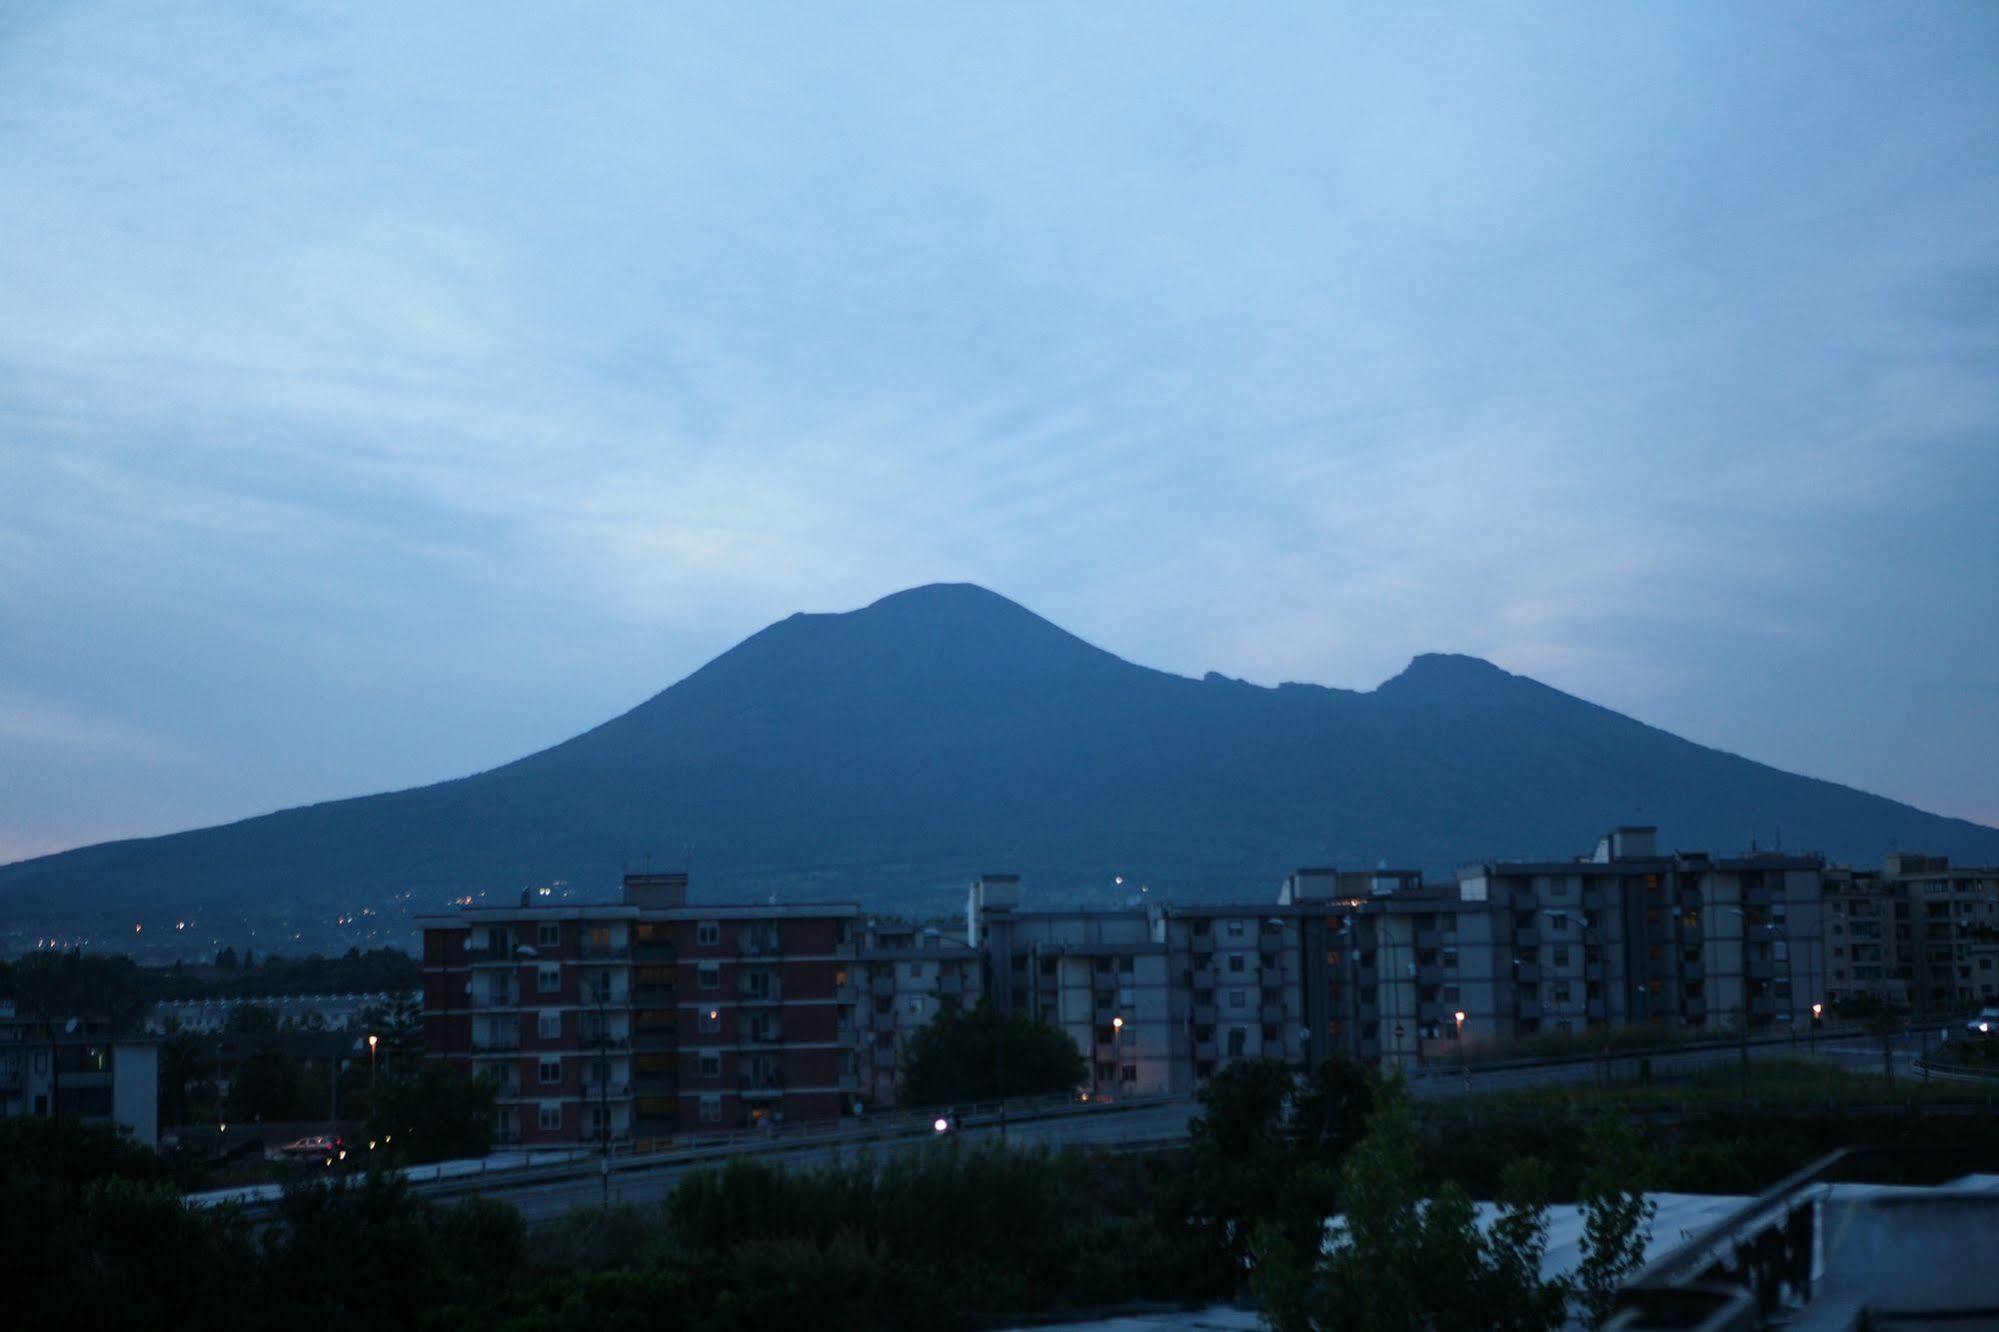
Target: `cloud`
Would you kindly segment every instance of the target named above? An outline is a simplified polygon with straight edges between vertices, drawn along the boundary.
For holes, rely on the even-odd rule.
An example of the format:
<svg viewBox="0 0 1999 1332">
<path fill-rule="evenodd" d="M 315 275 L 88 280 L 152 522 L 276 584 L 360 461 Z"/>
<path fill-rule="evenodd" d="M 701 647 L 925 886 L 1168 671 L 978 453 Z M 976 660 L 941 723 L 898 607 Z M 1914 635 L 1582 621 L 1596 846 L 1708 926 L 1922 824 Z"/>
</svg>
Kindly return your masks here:
<svg viewBox="0 0 1999 1332">
<path fill-rule="evenodd" d="M 463 771 L 633 700 L 790 609 L 846 607 L 933 577 L 981 580 L 1125 654 L 1173 670 L 1372 685 L 1418 650 L 1465 649 L 1739 748 L 1949 807 L 1999 798 L 1942 780 L 1905 738 L 1910 721 L 1975 748 L 1999 737 L 1918 681 L 1878 627 L 1917 607 L 1957 655 L 1991 655 L 1999 556 L 1929 538 L 1999 492 L 1990 432 L 1999 385 L 1991 325 L 1995 31 L 1983 17 L 1547 9 L 1517 13 L 1139 10 L 670 12 L 621 5 L 559 16 L 441 7 L 349 16 L 311 7 L 172 13 L 48 7 L 0 30 L 0 613 L 0 685 L 32 698 L 142 697 L 165 733 L 202 735 L 256 774 L 220 781 L 186 817 L 214 817 L 277 790 L 322 794 Z M 1819 737 L 1849 699 L 1919 692 L 1915 711 Z M 1745 660 L 1792 681 L 1782 707 L 1744 692 Z"/>
</svg>

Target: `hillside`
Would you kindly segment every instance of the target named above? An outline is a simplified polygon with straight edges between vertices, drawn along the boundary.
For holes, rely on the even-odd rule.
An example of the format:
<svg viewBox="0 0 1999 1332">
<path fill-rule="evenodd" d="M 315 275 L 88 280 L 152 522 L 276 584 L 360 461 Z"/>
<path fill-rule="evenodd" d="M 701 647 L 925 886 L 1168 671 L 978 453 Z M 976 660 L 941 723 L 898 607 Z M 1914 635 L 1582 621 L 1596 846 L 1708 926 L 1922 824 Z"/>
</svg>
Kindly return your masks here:
<svg viewBox="0 0 1999 1332">
<path fill-rule="evenodd" d="M 697 896 L 857 897 L 876 906 L 945 906 L 977 871 L 1011 867 L 1051 898 L 1102 888 L 1117 873 L 1181 895 L 1263 893 L 1297 863 L 1412 864 L 1440 874 L 1465 858 L 1573 855 L 1613 822 L 1658 823 L 1664 844 L 1731 852 L 1781 829 L 1785 845 L 1870 864 L 1891 846 L 1932 849 L 1965 861 L 1999 862 L 1999 832 L 1699 746 L 1470 657 L 1425 655 L 1372 692 L 1178 677 L 1126 663 L 980 587 L 942 584 L 898 593 L 850 614 L 796 615 L 768 627 L 624 715 L 552 748 L 460 781 L 306 807 L 171 836 L 108 843 L 0 867 L 0 912 L 166 900 L 197 906 L 286 898 L 365 904 L 407 890 L 426 906 L 456 893 L 564 879 L 608 893 L 624 864 L 679 867 L 691 854 Z"/>
</svg>

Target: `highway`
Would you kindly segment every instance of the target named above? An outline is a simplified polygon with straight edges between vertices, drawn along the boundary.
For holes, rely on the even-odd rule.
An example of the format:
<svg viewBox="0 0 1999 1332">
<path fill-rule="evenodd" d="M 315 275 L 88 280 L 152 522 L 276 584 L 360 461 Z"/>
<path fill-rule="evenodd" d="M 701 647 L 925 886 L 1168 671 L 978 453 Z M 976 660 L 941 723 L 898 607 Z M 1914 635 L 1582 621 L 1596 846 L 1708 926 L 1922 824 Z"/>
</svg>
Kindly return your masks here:
<svg viewBox="0 0 1999 1332">
<path fill-rule="evenodd" d="M 740 1157 L 788 1167 L 823 1166 L 933 1148 L 940 1138 L 927 1116 L 901 1114 L 870 1121 L 794 1128 L 769 1137 L 750 1135 L 647 1155 L 614 1155 L 608 1163 L 587 1151 L 507 1156 L 408 1170 L 412 1192 L 443 1201 L 476 1194 L 511 1203 L 532 1227 L 560 1218 L 575 1207 L 600 1203 L 657 1204 L 690 1171 L 712 1169 Z M 1645 1059 L 1655 1080 L 1671 1080 L 1711 1068 L 1732 1066 L 1743 1057 L 1739 1045 L 1720 1044 L 1611 1057 L 1463 1067 L 1445 1062 L 1407 1070 L 1407 1084 L 1413 1097 L 1430 1099 L 1594 1082 L 1608 1073 L 1615 1082 L 1636 1081 Z M 1184 1144 L 1196 1105 L 1183 1095 L 1098 1103 L 1047 1103 L 1011 1109 L 1003 1133 L 1008 1143 L 1059 1147 L 1088 1145 L 1133 1150 Z M 1764 1039 L 1748 1046 L 1751 1060 L 1812 1058 L 1867 1074 L 1881 1071 L 1881 1043 L 1860 1034 L 1822 1035 L 1816 1043 Z M 193 1205 L 241 1204 L 255 1217 L 269 1211 L 277 1186 L 190 1196 Z M 960 1141 L 997 1142 L 1003 1131 L 994 1108 L 969 1110 L 950 1131 Z M 1897 1078 L 1920 1080 L 1918 1039 L 1909 1033 L 1890 1042 Z"/>
</svg>

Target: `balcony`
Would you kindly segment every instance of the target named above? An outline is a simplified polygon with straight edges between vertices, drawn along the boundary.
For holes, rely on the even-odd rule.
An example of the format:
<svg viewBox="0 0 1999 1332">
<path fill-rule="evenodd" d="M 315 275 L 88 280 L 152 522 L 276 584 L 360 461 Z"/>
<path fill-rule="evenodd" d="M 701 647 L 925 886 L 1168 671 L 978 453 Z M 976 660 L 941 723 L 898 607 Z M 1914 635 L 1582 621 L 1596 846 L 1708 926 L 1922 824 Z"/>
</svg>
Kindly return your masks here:
<svg viewBox="0 0 1999 1332">
<path fill-rule="evenodd" d="M 850 982 L 834 986 L 834 1001 L 839 1004 L 854 1004 L 858 998 L 858 987 Z"/>
<path fill-rule="evenodd" d="M 586 1101 L 594 1102 L 632 1099 L 633 1093 L 630 1084 L 613 1080 L 602 1083 L 587 1081 L 581 1084 L 579 1093 Z"/>
<path fill-rule="evenodd" d="M 1682 1006 L 1683 1015 L 1690 1019 L 1704 1019 L 1707 1011 L 1707 1005 L 1704 997 L 1696 996 L 1684 999 Z"/>
<path fill-rule="evenodd" d="M 1537 964 L 1525 963 L 1516 965 L 1514 969 L 1514 978 L 1517 983 L 1524 984 L 1537 984 L 1541 978 L 1541 969 Z"/>
<path fill-rule="evenodd" d="M 1770 906 L 1774 900 L 1774 891 L 1768 884 L 1759 884 L 1747 887 L 1744 892 L 1744 901 L 1746 906 L 1753 908 Z"/>
<path fill-rule="evenodd" d="M 1752 958 L 1745 964 L 1745 972 L 1748 978 L 1753 981 L 1768 981 L 1772 979 L 1774 972 L 1774 965 L 1771 959 L 1765 958 Z"/>
<path fill-rule="evenodd" d="M 896 991 L 893 976 L 876 976 L 871 979 L 870 986 L 870 992 L 876 998 L 888 997 L 892 998 Z"/>
<path fill-rule="evenodd" d="M 676 952 L 673 942 L 667 939 L 640 939 L 631 944 L 630 955 L 634 962 L 645 963 L 671 962 L 675 960 Z"/>
<path fill-rule="evenodd" d="M 1446 1020 L 1450 1017 L 1441 1001 L 1425 1000 L 1417 1004 L 1416 1017 L 1419 1022 L 1434 1022 Z"/>
<path fill-rule="evenodd" d="M 1683 962 L 1681 969 L 1681 976 L 1683 980 L 1690 982 L 1696 982 L 1704 980 L 1706 974 L 1704 964 L 1700 962 Z"/>
<path fill-rule="evenodd" d="M 1379 986 L 1380 976 L 1379 970 L 1372 966 L 1363 966 L 1358 968 L 1355 973 L 1355 983 L 1358 987 L 1371 989 Z"/>
<path fill-rule="evenodd" d="M 1284 936 L 1284 927 L 1281 922 L 1266 919 L 1260 926 L 1260 936 L 1265 942 L 1280 941 Z"/>
<path fill-rule="evenodd" d="M 472 966 L 515 965 L 515 959 L 511 947 L 503 948 L 483 947 L 479 948 L 466 948 L 466 962 Z"/>
<path fill-rule="evenodd" d="M 637 1029 L 632 1038 L 632 1049 L 639 1051 L 665 1051 L 677 1048 L 677 1027 L 650 1027 Z"/>
<path fill-rule="evenodd" d="M 1192 1009 L 1192 1018 L 1195 1024 L 1205 1026 L 1214 1024 L 1217 1020 L 1217 1009 L 1212 1005 L 1195 1005 Z"/>
<path fill-rule="evenodd" d="M 1215 951 L 1216 943 L 1213 934 L 1198 934 L 1191 936 L 1191 949 L 1197 955 L 1210 955 Z"/>
<path fill-rule="evenodd" d="M 1421 964 L 1416 969 L 1415 979 L 1419 985 L 1437 985 L 1442 983 L 1444 979 L 1444 968 L 1437 964 Z"/>
<path fill-rule="evenodd" d="M 739 1038 L 741 1043 L 747 1046 L 765 1047 L 781 1045 L 784 1039 L 782 1029 L 774 1025 L 765 1027 L 746 1027 L 741 1030 Z"/>
<path fill-rule="evenodd" d="M 1118 974 L 1113 971 L 1094 971 L 1092 975 L 1092 989 L 1100 993 L 1108 991 L 1114 993 L 1118 987 Z"/>
<path fill-rule="evenodd" d="M 784 1080 L 781 1073 L 770 1072 L 758 1074 L 748 1074 L 740 1076 L 738 1080 L 738 1093 L 745 1098 L 764 1098 L 781 1095 L 784 1089 Z"/>
<path fill-rule="evenodd" d="M 860 1087 L 860 1078 L 857 1072 L 843 1072 L 838 1075 L 836 1084 L 839 1091 L 850 1092 L 858 1091 Z"/>
<path fill-rule="evenodd" d="M 476 1053 L 518 1051 L 522 1043 L 518 1031 L 510 1033 L 489 1034 L 483 1037 L 474 1036 L 471 1049 Z"/>
<path fill-rule="evenodd" d="M 1774 1017 L 1776 1010 L 1776 1001 L 1772 998 L 1764 996 L 1752 998 L 1749 1003 L 1749 1010 L 1752 1018 L 1767 1019 Z"/>
<path fill-rule="evenodd" d="M 1584 972 L 1584 978 L 1587 983 L 1600 983 L 1604 981 L 1606 973 L 1605 965 L 1600 962 L 1585 963 Z"/>
<path fill-rule="evenodd" d="M 1194 1056 L 1197 1061 L 1207 1063 L 1213 1063 L 1217 1058 L 1217 1046 L 1213 1041 L 1194 1043 Z"/>
<path fill-rule="evenodd" d="M 1216 973 L 1211 967 L 1204 967 L 1194 970 L 1191 974 L 1191 988 L 1198 990 L 1211 990 L 1215 987 L 1217 978 Z"/>
<path fill-rule="evenodd" d="M 1285 1020 L 1286 1010 L 1284 1005 L 1276 1003 L 1267 1003 L 1262 1005 L 1259 1011 L 1261 1021 L 1268 1023 L 1280 1023 Z"/>
<path fill-rule="evenodd" d="M 1516 1008 L 1516 1016 L 1522 1020 L 1537 1020 L 1543 1016 L 1543 1006 L 1537 998 L 1523 998 L 1518 1000 Z"/>
<path fill-rule="evenodd" d="M 1586 1001 L 1585 1011 L 1587 1018 L 1593 1021 L 1602 1021 L 1606 1015 L 1606 1005 L 1604 1000 L 1600 998 L 1593 998 Z"/>
<path fill-rule="evenodd" d="M 941 996 L 954 997 L 961 997 L 966 993 L 967 985 L 965 977 L 960 972 L 948 972 L 938 976 L 937 987 L 937 994 Z"/>
<path fill-rule="evenodd" d="M 588 961 L 597 961 L 620 960 L 628 958 L 631 952 L 629 945 L 622 943 L 604 943 L 585 940 L 579 944 L 577 951 L 579 958 Z"/>
<path fill-rule="evenodd" d="M 1513 938 L 1513 946 L 1517 949 L 1530 949 L 1539 947 L 1540 939 L 1538 931 L 1531 927 L 1522 929 L 1516 928 Z"/>
<path fill-rule="evenodd" d="M 1379 1021 L 1380 1011 L 1378 1003 L 1371 999 L 1360 1001 L 1356 1006 L 1356 1020 L 1365 1022 L 1370 1021 Z"/>
<path fill-rule="evenodd" d="M 770 1005 L 780 1003 L 782 990 L 776 978 L 765 978 L 764 983 L 760 985 L 751 984 L 747 976 L 739 987 L 739 1003 L 744 1006 Z"/>
<path fill-rule="evenodd" d="M 672 1071 L 642 1071 L 635 1075 L 632 1085 L 636 1094 L 648 1096 L 655 1095 L 672 1095 L 677 1092 L 678 1078 Z"/>
<path fill-rule="evenodd" d="M 634 1005 L 640 1007 L 663 1006 L 671 1006 L 677 998 L 677 987 L 670 983 L 641 983 L 632 987 L 631 995 Z"/>
<path fill-rule="evenodd" d="M 741 938 L 739 946 L 741 955 L 748 957 L 777 957 L 781 951 L 779 939 L 774 935 L 747 934 Z"/>
<path fill-rule="evenodd" d="M 474 993 L 469 1000 L 469 1007 L 476 1010 L 497 1009 L 504 1009 L 518 1006 L 518 993 L 509 989 L 484 993 Z"/>
</svg>

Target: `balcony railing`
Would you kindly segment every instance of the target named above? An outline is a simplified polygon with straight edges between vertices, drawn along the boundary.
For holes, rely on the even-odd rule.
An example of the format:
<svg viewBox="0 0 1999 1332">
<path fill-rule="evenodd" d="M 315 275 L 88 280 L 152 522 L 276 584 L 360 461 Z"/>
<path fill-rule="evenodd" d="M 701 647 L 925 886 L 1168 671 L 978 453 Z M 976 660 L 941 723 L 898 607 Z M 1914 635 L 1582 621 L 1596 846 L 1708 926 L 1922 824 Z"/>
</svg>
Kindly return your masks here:
<svg viewBox="0 0 1999 1332">
<path fill-rule="evenodd" d="M 783 1074 L 775 1073 L 749 1074 L 740 1076 L 738 1080 L 738 1092 L 745 1096 L 759 1096 L 781 1094 L 784 1088 Z"/>
<path fill-rule="evenodd" d="M 476 1053 L 485 1052 L 504 1052 L 519 1051 L 521 1044 L 520 1036 L 517 1032 L 473 1037 L 471 1049 Z"/>
<path fill-rule="evenodd" d="M 1191 941 L 1192 951 L 1197 954 L 1212 954 L 1217 946 L 1213 934 L 1193 935 Z"/>
<path fill-rule="evenodd" d="M 677 1027 L 656 1027 L 637 1029 L 632 1038 L 632 1046 L 635 1050 L 646 1051 L 659 1051 L 677 1048 Z"/>
<path fill-rule="evenodd" d="M 578 957 L 587 960 L 603 960 L 628 958 L 631 951 L 629 943 L 597 943 L 585 941 L 578 945 Z"/>
</svg>

